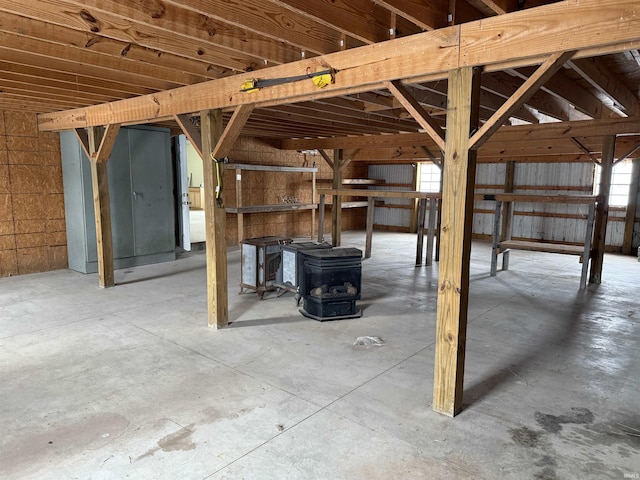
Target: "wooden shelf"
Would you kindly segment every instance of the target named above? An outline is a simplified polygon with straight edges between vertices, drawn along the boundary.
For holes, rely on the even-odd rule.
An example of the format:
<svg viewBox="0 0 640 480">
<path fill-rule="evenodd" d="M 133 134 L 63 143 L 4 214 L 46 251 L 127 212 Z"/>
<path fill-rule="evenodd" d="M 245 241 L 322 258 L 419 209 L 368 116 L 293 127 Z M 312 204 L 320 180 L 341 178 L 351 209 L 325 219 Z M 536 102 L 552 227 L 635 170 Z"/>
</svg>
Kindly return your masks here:
<svg viewBox="0 0 640 480">
<path fill-rule="evenodd" d="M 318 169 L 315 167 L 296 167 L 274 166 L 265 165 L 243 164 L 239 164 L 229 163 L 224 165 L 224 169 L 235 170 L 269 171 L 278 172 L 282 172 L 291 173 L 295 172 L 312 173 L 317 173 Z"/>
<path fill-rule="evenodd" d="M 509 240 L 507 241 L 503 241 L 499 243 L 499 248 L 503 251 L 507 249 L 535 251 L 550 253 L 577 255 L 581 256 L 584 252 L 584 246 L 580 245 L 557 244 L 551 243 L 539 242 L 523 241 Z"/>
<path fill-rule="evenodd" d="M 314 202 L 316 194 L 316 176 L 318 169 L 315 167 L 294 167 L 248 164 L 235 164 L 223 164 L 226 170 L 236 170 L 236 205 L 232 206 L 226 207 L 225 212 L 237 215 L 238 241 L 244 240 L 244 214 L 270 213 L 275 212 L 306 211 L 311 211 L 311 230 L 310 235 L 313 239 L 313 231 L 315 223 L 315 212 L 319 206 Z M 307 173 L 311 174 L 311 182 L 312 186 L 311 193 L 312 203 L 284 203 L 278 204 L 242 205 L 242 170 L 251 171 L 259 171 L 289 173 Z"/>
<path fill-rule="evenodd" d="M 510 250 L 523 250 L 580 256 L 582 264 L 580 285 L 580 289 L 586 288 L 589 259 L 591 255 L 591 247 L 593 240 L 593 236 L 596 196 L 543 196 L 507 193 L 487 195 L 475 195 L 476 199 L 496 201 L 495 208 L 492 237 L 491 276 L 497 276 L 497 270 L 498 254 L 503 254 L 502 270 L 508 270 Z M 506 236 L 505 240 L 500 240 L 502 216 L 502 202 L 549 203 L 578 204 L 588 205 L 589 212 L 587 216 L 587 223 L 584 245 L 515 240 L 511 240 L 514 210 L 513 208 L 507 211 L 506 228 Z"/>
<path fill-rule="evenodd" d="M 257 205 L 238 207 L 226 207 L 226 213 L 259 213 L 276 212 L 302 210 L 310 210 L 318 208 L 316 204 L 306 203 L 290 203 L 292 204 L 283 203 L 281 204 L 277 204 Z"/>
</svg>

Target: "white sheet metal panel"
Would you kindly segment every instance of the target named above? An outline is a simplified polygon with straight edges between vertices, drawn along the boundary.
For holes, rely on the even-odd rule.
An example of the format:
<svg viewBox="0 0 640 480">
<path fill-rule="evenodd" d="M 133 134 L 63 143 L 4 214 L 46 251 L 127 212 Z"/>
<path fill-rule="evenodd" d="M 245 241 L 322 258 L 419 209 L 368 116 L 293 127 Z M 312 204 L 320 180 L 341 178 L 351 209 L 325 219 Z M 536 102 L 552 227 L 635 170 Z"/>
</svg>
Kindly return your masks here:
<svg viewBox="0 0 640 480">
<path fill-rule="evenodd" d="M 550 217 L 516 215 L 514 221 L 513 236 L 518 237 L 561 242 L 583 242 L 586 229 L 586 219 L 563 218 L 555 215 L 588 215 L 588 205 L 573 205 L 549 203 L 518 203 L 515 207 L 515 211 L 530 211 L 538 213 L 548 213 Z M 591 191 L 579 191 L 556 188 L 558 187 L 592 187 L 594 165 L 590 163 L 577 164 L 571 163 L 548 164 L 544 163 L 517 163 L 515 173 L 516 193 L 525 193 L 537 195 L 590 195 Z M 519 190 L 517 185 L 540 186 L 540 190 Z M 544 187 L 555 187 L 551 189 Z"/>
<path fill-rule="evenodd" d="M 476 170 L 476 193 L 488 194 L 492 193 L 503 192 L 503 188 L 498 189 L 494 188 L 482 188 L 477 186 L 482 185 L 503 185 L 505 180 L 506 164 L 478 164 Z M 473 233 L 477 234 L 492 235 L 494 218 L 494 214 L 480 213 L 474 213 L 473 222 Z M 495 210 L 495 202 L 479 200 L 474 203 L 474 209 L 487 210 Z"/>
<path fill-rule="evenodd" d="M 368 179 L 380 179 L 392 184 L 405 184 L 409 185 L 413 183 L 414 173 L 415 168 L 411 165 L 370 165 L 368 171 Z M 378 225 L 402 227 L 409 228 L 411 221 L 411 210 L 407 209 L 376 207 L 374 217 L 374 224 Z M 413 200 L 402 199 L 387 198 L 383 200 L 387 204 L 411 206 Z M 368 189 L 375 190 L 407 190 L 411 187 L 401 187 L 373 186 Z"/>
</svg>

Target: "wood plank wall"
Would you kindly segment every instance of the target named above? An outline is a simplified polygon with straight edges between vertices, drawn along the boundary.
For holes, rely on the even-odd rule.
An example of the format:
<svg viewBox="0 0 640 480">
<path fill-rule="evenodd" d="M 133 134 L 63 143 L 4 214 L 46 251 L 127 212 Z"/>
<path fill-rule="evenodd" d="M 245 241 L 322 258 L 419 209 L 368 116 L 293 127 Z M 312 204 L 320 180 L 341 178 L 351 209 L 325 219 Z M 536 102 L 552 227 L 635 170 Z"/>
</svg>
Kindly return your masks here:
<svg viewBox="0 0 640 480">
<path fill-rule="evenodd" d="M 61 159 L 58 133 L 38 133 L 35 114 L 12 111 L 0 111 L 0 277 L 68 268 Z"/>
<path fill-rule="evenodd" d="M 275 204 L 282 203 L 283 197 L 293 197 L 303 203 L 311 202 L 311 173 L 289 173 L 254 171 L 242 171 L 242 205 Z M 231 162 L 235 163 L 271 165 L 293 167 L 314 167 L 318 167 L 317 182 L 318 188 L 330 187 L 333 171 L 320 155 L 314 155 L 276 149 L 257 139 L 241 136 L 236 142 L 229 156 Z M 269 235 L 296 237 L 309 237 L 311 224 L 311 212 L 303 211 L 244 214 L 244 238 L 250 238 Z M 361 209 L 345 209 L 342 213 L 342 231 L 365 229 L 366 211 Z M 235 206 L 235 170 L 225 170 L 223 200 L 227 206 Z M 352 162 L 344 169 L 343 178 L 367 178 L 367 166 L 361 163 Z M 228 245 L 238 244 L 236 214 L 227 214 L 226 240 Z M 325 222 L 325 233 L 331 233 L 331 222 Z M 326 215 L 330 215 L 330 205 L 326 210 Z M 328 151 L 331 156 L 334 152 Z"/>
</svg>

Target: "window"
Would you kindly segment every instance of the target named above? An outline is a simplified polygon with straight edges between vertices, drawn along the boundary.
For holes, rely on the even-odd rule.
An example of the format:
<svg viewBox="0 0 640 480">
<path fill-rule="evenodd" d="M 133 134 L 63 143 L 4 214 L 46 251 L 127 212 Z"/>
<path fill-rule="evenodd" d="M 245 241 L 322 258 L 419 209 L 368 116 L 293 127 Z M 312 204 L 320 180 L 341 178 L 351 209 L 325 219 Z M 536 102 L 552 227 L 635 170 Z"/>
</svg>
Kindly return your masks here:
<svg viewBox="0 0 640 480">
<path fill-rule="evenodd" d="M 441 171 L 435 164 L 431 163 L 420 163 L 420 176 L 419 191 L 424 192 L 440 192 L 440 185 Z"/>
<path fill-rule="evenodd" d="M 628 203 L 629 186 L 631 181 L 632 167 L 633 164 L 631 160 L 626 160 L 613 165 L 611 186 L 609 198 L 609 206 L 627 207 Z M 601 166 L 596 165 L 594 177 L 594 194 L 598 194 L 601 175 Z"/>
</svg>

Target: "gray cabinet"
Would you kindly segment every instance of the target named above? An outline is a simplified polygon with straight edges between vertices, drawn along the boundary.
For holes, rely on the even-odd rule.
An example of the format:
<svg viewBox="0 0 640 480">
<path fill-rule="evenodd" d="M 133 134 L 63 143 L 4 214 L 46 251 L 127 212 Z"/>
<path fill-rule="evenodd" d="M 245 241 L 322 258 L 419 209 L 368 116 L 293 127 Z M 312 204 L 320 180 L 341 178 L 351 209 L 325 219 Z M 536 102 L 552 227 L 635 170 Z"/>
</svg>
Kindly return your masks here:
<svg viewBox="0 0 640 480">
<path fill-rule="evenodd" d="M 173 181 L 171 163 L 170 133 L 167 129 L 147 127 L 128 127 L 120 130 L 108 163 L 108 173 L 115 269 L 166 261 L 175 260 L 175 233 Z M 73 132 L 61 132 L 61 143 L 69 265 L 71 269 L 86 273 L 97 272 L 97 255 L 94 211 L 90 164 Z"/>
</svg>

